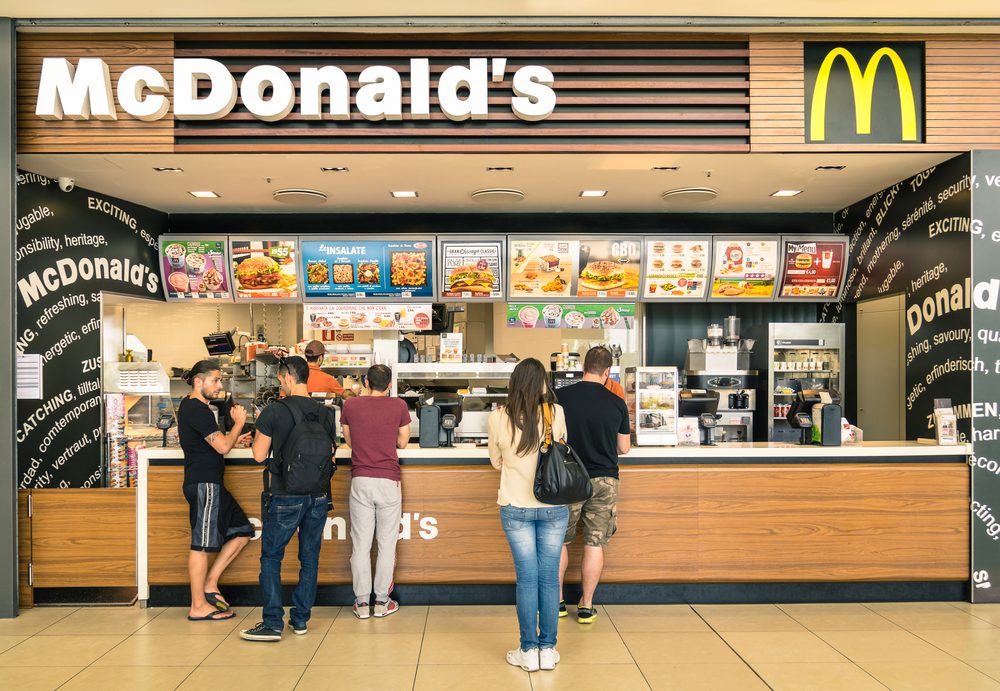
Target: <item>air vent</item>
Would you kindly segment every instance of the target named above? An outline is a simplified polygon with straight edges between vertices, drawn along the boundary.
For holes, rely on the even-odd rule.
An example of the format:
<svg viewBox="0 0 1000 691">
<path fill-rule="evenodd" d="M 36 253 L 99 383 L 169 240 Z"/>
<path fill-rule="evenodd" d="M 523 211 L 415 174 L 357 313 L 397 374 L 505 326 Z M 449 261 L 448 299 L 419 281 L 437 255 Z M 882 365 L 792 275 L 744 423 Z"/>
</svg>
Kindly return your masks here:
<svg viewBox="0 0 1000 691">
<path fill-rule="evenodd" d="M 718 195 L 718 191 L 712 188 L 704 187 L 688 187 L 686 188 L 679 188 L 663 192 L 661 196 L 664 201 L 708 202 L 715 199 Z"/>
<path fill-rule="evenodd" d="M 470 194 L 472 199 L 478 202 L 485 203 L 495 203 L 499 204 L 506 203 L 514 203 L 523 200 L 525 196 L 523 192 L 515 189 L 493 188 L 476 190 Z"/>
<path fill-rule="evenodd" d="M 272 196 L 275 201 L 286 204 L 306 206 L 324 204 L 327 200 L 327 195 L 320 191 L 309 189 L 287 188 L 274 191 Z"/>
</svg>

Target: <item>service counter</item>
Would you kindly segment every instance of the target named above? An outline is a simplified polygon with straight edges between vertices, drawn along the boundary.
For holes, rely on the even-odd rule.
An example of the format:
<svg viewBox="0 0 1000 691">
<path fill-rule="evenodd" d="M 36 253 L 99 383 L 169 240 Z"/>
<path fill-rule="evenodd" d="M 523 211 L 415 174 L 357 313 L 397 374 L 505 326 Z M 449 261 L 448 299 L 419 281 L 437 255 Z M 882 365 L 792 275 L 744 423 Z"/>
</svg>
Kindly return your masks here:
<svg viewBox="0 0 1000 691">
<path fill-rule="evenodd" d="M 770 443 L 721 444 L 715 447 L 641 447 L 622 457 L 618 531 L 607 550 L 603 584 L 966 581 L 970 562 L 968 447 L 875 442 L 841 447 L 807 447 Z M 409 448 L 402 451 L 403 514 L 395 578 L 397 584 L 508 584 L 514 581 L 513 565 L 497 514 L 498 473 L 489 464 L 486 448 L 471 446 L 448 449 Z M 182 496 L 183 463 L 180 449 L 141 449 L 137 506 L 139 600 L 149 601 L 151 589 L 186 585 L 189 540 L 188 507 Z M 349 494 L 349 448 L 336 452 L 340 467 L 333 480 L 334 505 L 321 554 L 320 584 L 350 584 Z M 226 484 L 256 526 L 260 524 L 261 469 L 246 450 L 235 450 L 227 457 Z M 228 569 L 223 582 L 233 585 L 257 584 L 260 547 L 255 539 Z M 298 569 L 294 544 L 286 551 L 283 582 L 294 583 Z M 570 557 L 577 562 L 580 548 L 576 543 Z"/>
</svg>

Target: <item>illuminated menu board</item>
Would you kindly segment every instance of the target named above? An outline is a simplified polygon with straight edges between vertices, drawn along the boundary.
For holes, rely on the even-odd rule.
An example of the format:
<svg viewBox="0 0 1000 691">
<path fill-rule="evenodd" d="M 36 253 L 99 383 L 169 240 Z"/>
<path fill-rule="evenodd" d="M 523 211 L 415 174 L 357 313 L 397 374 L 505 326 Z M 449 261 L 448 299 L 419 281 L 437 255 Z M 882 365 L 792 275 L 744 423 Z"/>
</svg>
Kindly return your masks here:
<svg viewBox="0 0 1000 691">
<path fill-rule="evenodd" d="M 160 265 L 165 298 L 172 300 L 232 301 L 232 294 L 229 279 L 227 248 L 227 238 L 223 236 L 211 237 L 171 236 L 165 235 L 160 238 Z"/>
<path fill-rule="evenodd" d="M 298 259 L 297 242 L 295 238 L 269 239 L 247 238 L 230 238 L 230 263 L 232 270 L 232 282 L 236 301 L 297 301 L 300 296 L 298 277 Z"/>
<path fill-rule="evenodd" d="M 740 301 L 747 300 L 771 300 L 774 296 L 778 272 L 778 251 L 779 241 L 777 237 L 769 238 L 751 237 L 743 238 L 735 237 L 730 239 L 715 237 L 713 241 L 713 265 L 710 298 L 714 300 Z"/>
<path fill-rule="evenodd" d="M 638 297 L 640 280 L 641 242 L 635 238 L 611 238 L 551 239 L 510 237 L 508 244 L 510 275 L 508 296 L 510 300 L 523 300 L 527 299 L 558 302 L 568 299 L 603 300 L 618 300 Z"/>
<path fill-rule="evenodd" d="M 710 277 L 712 239 L 709 235 L 695 238 L 676 238 L 646 239 L 642 300 L 703 300 L 707 299 Z"/>
<path fill-rule="evenodd" d="M 339 238 L 316 240 L 300 238 L 304 296 L 307 300 L 356 299 L 426 299 L 434 297 L 433 271 L 434 261 L 434 239 L 391 239 L 374 241 Z"/>
<path fill-rule="evenodd" d="M 441 283 L 439 294 L 442 299 L 479 300 L 499 299 L 503 298 L 504 277 L 503 270 L 505 243 L 502 238 L 468 239 L 440 239 L 440 279 Z"/>
<path fill-rule="evenodd" d="M 783 238 L 782 245 L 783 271 L 777 298 L 781 300 L 803 300 L 832 301 L 837 300 L 843 287 L 848 249 L 848 238 L 841 236 L 812 237 L 810 238 Z"/>
</svg>

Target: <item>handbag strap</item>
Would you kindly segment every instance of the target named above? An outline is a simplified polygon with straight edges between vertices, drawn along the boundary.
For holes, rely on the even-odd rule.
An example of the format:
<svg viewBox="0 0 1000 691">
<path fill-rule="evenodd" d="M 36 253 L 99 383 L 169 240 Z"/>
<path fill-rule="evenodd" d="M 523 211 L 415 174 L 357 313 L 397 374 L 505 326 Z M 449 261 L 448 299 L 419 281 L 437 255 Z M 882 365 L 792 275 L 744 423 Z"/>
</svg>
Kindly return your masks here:
<svg viewBox="0 0 1000 691">
<path fill-rule="evenodd" d="M 544 444 L 546 447 L 552 445 L 553 435 L 553 430 L 552 426 L 553 420 L 553 412 L 551 404 L 545 403 L 543 405 L 544 431 L 545 440 Z"/>
</svg>

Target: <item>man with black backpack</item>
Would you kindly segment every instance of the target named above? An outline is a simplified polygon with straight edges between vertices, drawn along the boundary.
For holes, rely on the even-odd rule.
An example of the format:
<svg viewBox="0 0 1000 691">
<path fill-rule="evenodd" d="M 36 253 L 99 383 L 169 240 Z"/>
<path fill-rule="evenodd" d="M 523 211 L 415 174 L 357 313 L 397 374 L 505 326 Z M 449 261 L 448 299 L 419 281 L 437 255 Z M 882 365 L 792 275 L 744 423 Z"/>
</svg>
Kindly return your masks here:
<svg viewBox="0 0 1000 691">
<path fill-rule="evenodd" d="M 327 515 L 332 508 L 330 482 L 334 472 L 335 424 L 332 411 L 309 397 L 307 386 L 309 367 L 304 358 L 293 356 L 282 361 L 278 369 L 278 380 L 285 397 L 266 407 L 257 419 L 252 447 L 254 460 L 265 464 L 262 504 L 261 568 L 259 580 L 264 600 L 263 620 L 253 628 L 240 631 L 241 638 L 251 641 L 280 641 L 284 622 L 281 580 L 281 564 L 288 541 L 298 532 L 300 569 L 288 625 L 296 635 L 305 634 L 317 591 L 318 561 Z"/>
</svg>

